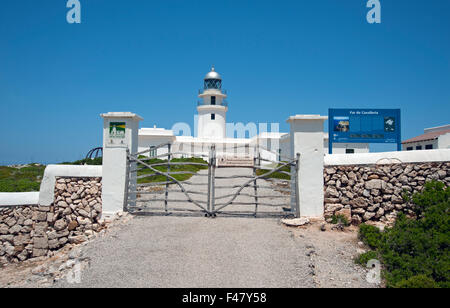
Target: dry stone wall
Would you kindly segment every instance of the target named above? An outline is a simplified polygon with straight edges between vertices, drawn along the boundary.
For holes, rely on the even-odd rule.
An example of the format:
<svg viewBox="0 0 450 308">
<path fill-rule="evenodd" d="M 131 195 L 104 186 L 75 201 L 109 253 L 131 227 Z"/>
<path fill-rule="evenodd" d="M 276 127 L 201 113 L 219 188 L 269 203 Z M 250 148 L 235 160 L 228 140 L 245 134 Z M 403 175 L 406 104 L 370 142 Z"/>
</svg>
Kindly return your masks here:
<svg viewBox="0 0 450 308">
<path fill-rule="evenodd" d="M 95 232 L 99 232 L 104 228 L 104 224 L 99 221 L 102 209 L 101 191 L 102 189 L 101 178 L 57 178 L 55 186 L 55 202 L 50 206 L 30 206 L 0 207 L 0 263 L 15 262 L 23 261 L 30 258 L 46 256 L 68 244 L 75 244 L 83 242 L 94 236 Z"/>
<path fill-rule="evenodd" d="M 382 165 L 329 166 L 324 169 L 325 217 L 328 221 L 334 215 L 343 215 L 354 224 L 370 221 L 375 221 L 390 224 L 394 221 L 398 212 L 403 212 L 409 215 L 413 215 L 410 203 L 404 200 L 404 195 L 411 195 L 422 190 L 427 181 L 435 180 L 443 182 L 450 187 L 450 162 L 442 162 L 440 163 L 417 163 Z"/>
</svg>

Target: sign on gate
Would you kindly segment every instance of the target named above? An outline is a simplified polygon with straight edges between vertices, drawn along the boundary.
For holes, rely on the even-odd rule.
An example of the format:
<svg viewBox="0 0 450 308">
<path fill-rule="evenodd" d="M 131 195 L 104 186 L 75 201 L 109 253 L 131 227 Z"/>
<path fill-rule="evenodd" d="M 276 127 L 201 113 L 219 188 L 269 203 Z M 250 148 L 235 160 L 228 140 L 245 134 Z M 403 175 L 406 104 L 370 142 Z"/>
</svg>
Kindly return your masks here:
<svg viewBox="0 0 450 308">
<path fill-rule="evenodd" d="M 109 137 L 115 139 L 124 139 L 125 137 L 126 123 L 124 122 L 110 122 L 109 133 Z"/>
<path fill-rule="evenodd" d="M 229 157 L 221 156 L 223 157 L 218 157 L 217 162 L 217 166 L 220 167 L 252 167 L 254 166 L 254 162 L 253 158 L 249 157 Z"/>
</svg>

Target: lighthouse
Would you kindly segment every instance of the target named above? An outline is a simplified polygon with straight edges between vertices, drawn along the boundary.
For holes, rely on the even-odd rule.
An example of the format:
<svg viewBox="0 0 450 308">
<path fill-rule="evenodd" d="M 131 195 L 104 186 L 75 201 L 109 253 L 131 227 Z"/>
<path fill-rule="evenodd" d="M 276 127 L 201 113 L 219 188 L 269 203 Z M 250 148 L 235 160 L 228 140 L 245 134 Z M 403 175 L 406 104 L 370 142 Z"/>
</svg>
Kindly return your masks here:
<svg viewBox="0 0 450 308">
<path fill-rule="evenodd" d="M 197 132 L 198 138 L 213 139 L 222 139 L 226 138 L 226 113 L 228 109 L 227 103 L 225 100 L 227 96 L 222 89 L 222 79 L 219 73 L 216 72 L 214 66 L 213 66 L 210 72 L 204 77 L 204 86 L 199 95 L 200 100 L 197 104 L 198 117 Z"/>
</svg>

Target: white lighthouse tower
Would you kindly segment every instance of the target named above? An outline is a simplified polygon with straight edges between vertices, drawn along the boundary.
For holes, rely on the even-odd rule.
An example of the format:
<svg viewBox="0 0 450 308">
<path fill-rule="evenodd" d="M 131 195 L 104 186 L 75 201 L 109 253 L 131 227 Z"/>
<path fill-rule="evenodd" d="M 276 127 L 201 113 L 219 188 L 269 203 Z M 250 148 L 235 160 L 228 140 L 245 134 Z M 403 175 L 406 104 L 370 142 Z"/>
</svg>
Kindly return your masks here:
<svg viewBox="0 0 450 308">
<path fill-rule="evenodd" d="M 228 107 L 224 99 L 228 96 L 222 90 L 222 80 L 220 75 L 215 70 L 213 66 L 211 70 L 204 78 L 204 88 L 199 96 L 202 100 L 198 102 L 197 111 L 198 109 L 198 124 L 197 128 L 198 138 L 217 139 L 222 139 L 226 137 L 226 114 Z"/>
</svg>

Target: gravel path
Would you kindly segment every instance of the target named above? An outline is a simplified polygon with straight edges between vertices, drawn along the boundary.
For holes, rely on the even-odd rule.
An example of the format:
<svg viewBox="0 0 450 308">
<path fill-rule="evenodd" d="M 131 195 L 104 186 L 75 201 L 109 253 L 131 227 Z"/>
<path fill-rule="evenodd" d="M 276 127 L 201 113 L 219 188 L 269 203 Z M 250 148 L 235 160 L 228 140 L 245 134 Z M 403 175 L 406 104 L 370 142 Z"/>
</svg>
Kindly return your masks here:
<svg viewBox="0 0 450 308">
<path fill-rule="evenodd" d="M 84 255 L 91 259 L 90 268 L 82 273 L 82 283 L 78 285 L 69 285 L 64 281 L 56 286 L 93 287 L 314 287 L 313 278 L 310 274 L 309 259 L 305 254 L 306 248 L 303 242 L 292 236 L 289 230 L 280 225 L 276 219 L 226 218 L 211 219 L 195 217 L 138 217 L 106 237 L 98 239 L 87 246 Z"/>
</svg>

